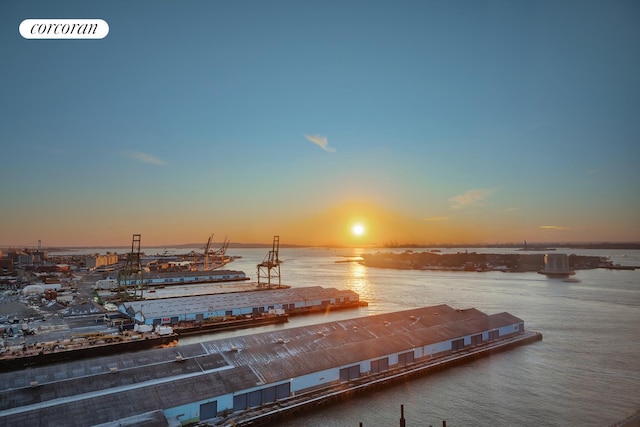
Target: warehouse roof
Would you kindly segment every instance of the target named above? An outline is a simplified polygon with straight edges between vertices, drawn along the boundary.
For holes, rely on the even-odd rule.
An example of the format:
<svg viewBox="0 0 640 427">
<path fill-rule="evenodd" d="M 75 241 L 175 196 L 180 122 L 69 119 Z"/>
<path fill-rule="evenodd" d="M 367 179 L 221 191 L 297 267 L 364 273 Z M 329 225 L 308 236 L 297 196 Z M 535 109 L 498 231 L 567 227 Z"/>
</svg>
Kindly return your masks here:
<svg viewBox="0 0 640 427">
<path fill-rule="evenodd" d="M 272 305 L 285 304 L 308 301 L 318 301 L 339 298 L 348 298 L 353 301 L 359 300 L 358 294 L 350 290 L 340 290 L 333 288 L 324 288 L 319 286 L 295 288 L 263 290 L 250 292 L 240 292 L 205 295 L 187 297 L 159 299 L 127 302 L 120 305 L 120 311 L 125 312 L 130 309 L 135 313 L 141 312 L 146 318 L 168 317 L 188 313 L 204 313 L 238 308 L 257 307 Z"/>
<path fill-rule="evenodd" d="M 277 381 L 360 361 L 384 356 L 390 354 L 475 333 L 481 331 L 521 322 L 517 317 L 504 313 L 488 316 L 475 309 L 457 310 L 445 305 L 333 322 L 308 327 L 285 329 L 281 331 L 218 340 L 202 343 L 209 353 L 223 354 L 228 363 L 235 366 L 248 365 L 267 383 Z M 238 351 L 230 351 L 233 347 Z"/>
<path fill-rule="evenodd" d="M 45 425 L 93 425 L 143 415 L 153 418 L 154 411 L 173 407 L 254 387 L 259 384 L 287 380 L 307 373 L 343 366 L 363 360 L 376 358 L 415 347 L 447 340 L 523 321 L 507 313 L 488 316 L 475 309 L 457 310 L 445 305 L 325 323 L 187 345 L 90 359 L 46 366 L 32 367 L 28 369 L 0 374 L 0 420 L 6 426 Z"/>
<path fill-rule="evenodd" d="M 155 272 L 145 272 L 143 278 L 144 279 L 159 279 L 192 278 L 201 277 L 206 278 L 210 277 L 214 278 L 218 278 L 222 276 L 244 276 L 247 274 L 243 271 L 231 270 L 208 270 L 203 271 L 198 271 Z"/>
</svg>

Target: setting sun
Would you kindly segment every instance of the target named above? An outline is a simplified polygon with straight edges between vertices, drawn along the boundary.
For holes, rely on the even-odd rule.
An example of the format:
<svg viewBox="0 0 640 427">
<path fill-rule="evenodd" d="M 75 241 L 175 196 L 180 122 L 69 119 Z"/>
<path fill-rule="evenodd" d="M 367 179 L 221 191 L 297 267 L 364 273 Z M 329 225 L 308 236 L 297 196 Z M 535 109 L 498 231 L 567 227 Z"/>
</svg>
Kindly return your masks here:
<svg viewBox="0 0 640 427">
<path fill-rule="evenodd" d="M 355 224 L 352 229 L 353 234 L 357 236 L 359 236 L 363 234 L 365 230 L 362 224 Z"/>
</svg>

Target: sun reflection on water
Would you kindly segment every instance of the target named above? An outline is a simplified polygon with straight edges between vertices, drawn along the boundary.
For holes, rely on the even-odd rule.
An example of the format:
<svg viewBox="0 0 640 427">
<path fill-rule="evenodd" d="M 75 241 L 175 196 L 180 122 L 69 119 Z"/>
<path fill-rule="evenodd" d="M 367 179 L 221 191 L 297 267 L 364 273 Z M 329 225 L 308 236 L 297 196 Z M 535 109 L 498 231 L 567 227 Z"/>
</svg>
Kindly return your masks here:
<svg viewBox="0 0 640 427">
<path fill-rule="evenodd" d="M 367 269 L 365 266 L 358 262 L 358 258 L 354 258 L 349 264 L 348 281 L 348 288 L 359 294 L 361 299 L 366 300 L 370 297 L 372 289 L 370 285 Z"/>
</svg>

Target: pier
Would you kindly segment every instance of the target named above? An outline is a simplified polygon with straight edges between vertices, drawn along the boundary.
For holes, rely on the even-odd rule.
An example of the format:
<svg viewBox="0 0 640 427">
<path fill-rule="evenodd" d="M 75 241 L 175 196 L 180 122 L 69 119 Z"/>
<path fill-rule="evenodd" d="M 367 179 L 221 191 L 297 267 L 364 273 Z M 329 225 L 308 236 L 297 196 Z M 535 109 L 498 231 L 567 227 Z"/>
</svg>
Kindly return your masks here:
<svg viewBox="0 0 640 427">
<path fill-rule="evenodd" d="M 29 425 L 58 426 L 62 415 L 67 426 L 142 424 L 174 426 L 188 424 L 213 425 L 258 425 L 320 406 L 473 360 L 493 353 L 540 340 L 542 335 L 524 330 L 524 321 L 508 313 L 486 314 L 474 309 L 455 309 L 445 305 L 439 305 L 222 339 L 176 347 L 153 349 L 135 355 L 121 354 L 69 362 L 62 366 L 41 366 L 19 371 L 0 373 L 0 422 L 7 427 Z"/>
<path fill-rule="evenodd" d="M 162 324 L 177 324 L 181 322 L 201 322 L 211 319 L 224 319 L 229 317 L 248 316 L 260 316 L 264 314 L 286 314 L 290 316 L 296 315 L 359 307 L 367 303 L 360 301 L 358 294 L 350 290 L 343 290 L 313 286 L 309 287 L 256 290 L 249 292 L 220 293 L 183 297 L 132 301 L 122 303 L 118 308 L 121 313 L 130 317 L 135 323 L 155 325 Z"/>
<path fill-rule="evenodd" d="M 265 425 L 292 417 L 301 412 L 343 401 L 397 384 L 416 377 L 428 375 L 484 357 L 520 346 L 542 340 L 542 334 L 535 332 L 527 332 L 527 333 L 491 344 L 485 347 L 462 351 L 452 354 L 420 361 L 409 367 L 403 367 L 384 373 L 362 377 L 348 383 L 316 389 L 290 398 L 256 410 L 251 413 L 225 420 L 226 425 L 249 427 Z M 202 426 L 208 426 L 213 424 L 203 423 Z"/>
</svg>

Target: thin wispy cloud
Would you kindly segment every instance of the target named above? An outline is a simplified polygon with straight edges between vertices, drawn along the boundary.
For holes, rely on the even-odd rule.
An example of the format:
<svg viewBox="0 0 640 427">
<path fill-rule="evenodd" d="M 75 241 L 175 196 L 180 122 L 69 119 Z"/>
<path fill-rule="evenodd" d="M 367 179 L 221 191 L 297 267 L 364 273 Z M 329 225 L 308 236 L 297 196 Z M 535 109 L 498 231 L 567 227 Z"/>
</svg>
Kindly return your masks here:
<svg viewBox="0 0 640 427">
<path fill-rule="evenodd" d="M 433 217 L 428 217 L 424 218 L 424 221 L 431 222 L 440 222 L 449 220 L 449 217 L 439 216 L 435 216 Z"/>
<path fill-rule="evenodd" d="M 472 189 L 460 195 L 448 199 L 448 201 L 452 203 L 450 208 L 454 210 L 472 206 L 481 206 L 484 204 L 482 202 L 491 194 L 496 191 L 493 189 Z"/>
<path fill-rule="evenodd" d="M 568 230 L 571 228 L 569 227 L 553 225 L 542 225 L 538 228 L 549 230 Z"/>
<path fill-rule="evenodd" d="M 322 148 L 324 150 L 328 152 L 334 152 L 337 150 L 334 148 L 329 146 L 327 138 L 323 136 L 315 135 L 304 135 L 308 140 Z"/>
<path fill-rule="evenodd" d="M 165 165 L 166 162 L 155 156 L 151 154 L 135 151 L 128 150 L 121 152 L 125 157 L 146 163 L 154 164 L 159 165 Z"/>
<path fill-rule="evenodd" d="M 511 207 L 503 209 L 503 212 L 513 212 L 518 210 L 518 208 L 516 207 Z"/>
</svg>

